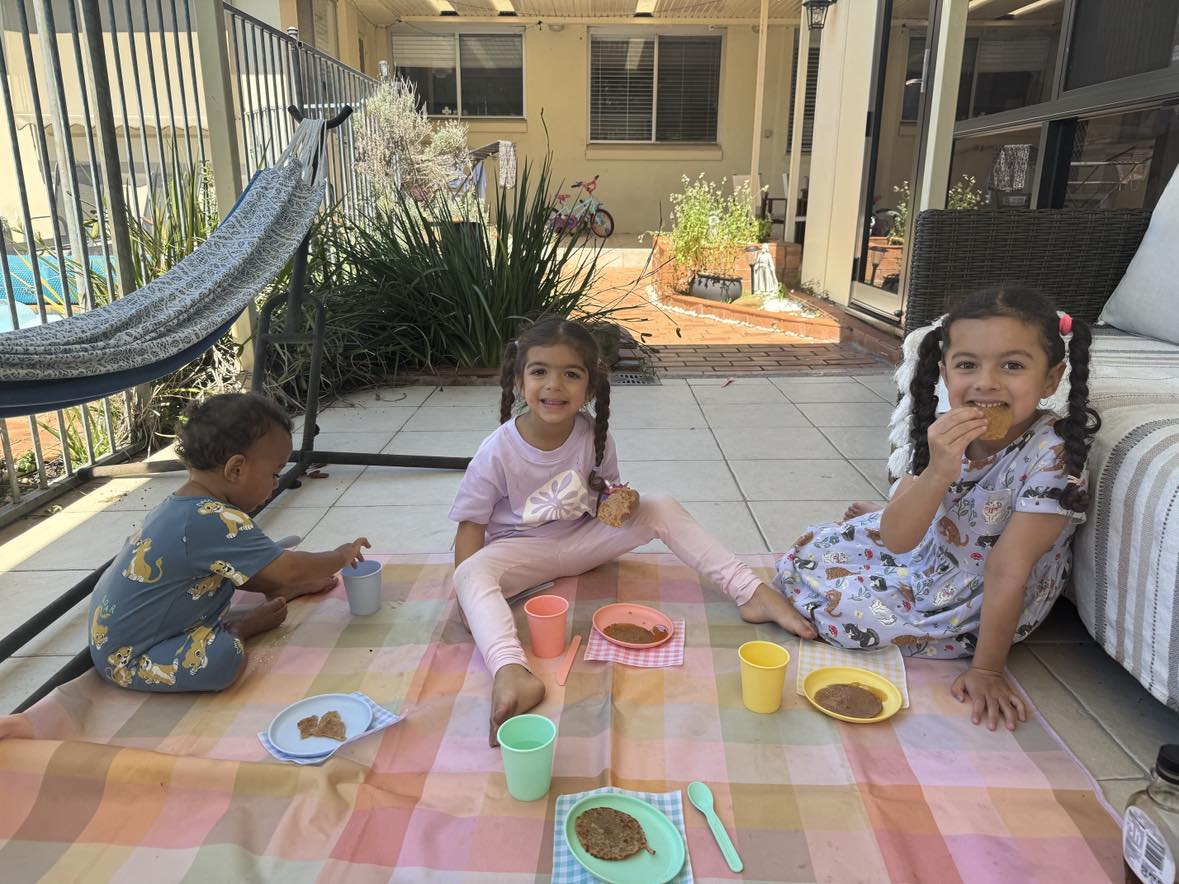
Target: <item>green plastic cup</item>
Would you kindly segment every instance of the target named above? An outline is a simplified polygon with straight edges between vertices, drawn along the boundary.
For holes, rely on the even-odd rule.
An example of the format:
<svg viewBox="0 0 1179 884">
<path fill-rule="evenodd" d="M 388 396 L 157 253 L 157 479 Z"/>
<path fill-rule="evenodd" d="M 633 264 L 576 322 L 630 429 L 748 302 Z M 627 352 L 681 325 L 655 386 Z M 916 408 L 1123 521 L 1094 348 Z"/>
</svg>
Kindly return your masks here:
<svg viewBox="0 0 1179 884">
<path fill-rule="evenodd" d="M 501 748 L 508 791 L 516 799 L 522 801 L 532 801 L 540 799 L 548 793 L 551 783 L 556 730 L 555 724 L 545 716 L 534 714 L 525 714 L 508 719 L 498 728 L 497 737 Z"/>
</svg>

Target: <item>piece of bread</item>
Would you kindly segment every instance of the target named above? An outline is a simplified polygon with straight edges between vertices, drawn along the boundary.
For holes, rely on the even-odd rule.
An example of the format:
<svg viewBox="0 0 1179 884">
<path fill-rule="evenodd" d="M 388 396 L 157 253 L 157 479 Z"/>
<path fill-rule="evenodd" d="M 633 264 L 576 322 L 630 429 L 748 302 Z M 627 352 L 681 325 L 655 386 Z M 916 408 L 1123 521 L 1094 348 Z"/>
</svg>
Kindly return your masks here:
<svg viewBox="0 0 1179 884">
<path fill-rule="evenodd" d="M 311 715 L 298 721 L 297 725 L 299 730 L 301 739 L 307 739 L 315 735 L 315 732 L 319 722 L 319 717 L 315 715 Z"/>
<path fill-rule="evenodd" d="M 639 500 L 638 492 L 626 485 L 612 485 L 599 502 L 597 510 L 597 519 L 611 527 L 620 527 L 627 522 L 638 508 Z"/>
<path fill-rule="evenodd" d="M 322 716 L 312 715 L 299 720 L 297 724 L 301 739 L 308 739 L 314 737 L 324 737 L 343 742 L 346 738 L 346 728 L 337 710 L 330 710 Z"/>
<path fill-rule="evenodd" d="M 346 737 L 346 728 L 337 710 L 330 710 L 320 717 L 318 725 L 315 731 L 315 735 L 328 738 L 342 742 Z"/>
<path fill-rule="evenodd" d="M 983 435 L 979 438 L 986 441 L 996 441 L 1004 438 L 1010 430 L 1013 422 L 1013 414 L 1011 408 L 1006 405 L 985 406 L 980 409 L 987 421 L 987 428 Z"/>
</svg>

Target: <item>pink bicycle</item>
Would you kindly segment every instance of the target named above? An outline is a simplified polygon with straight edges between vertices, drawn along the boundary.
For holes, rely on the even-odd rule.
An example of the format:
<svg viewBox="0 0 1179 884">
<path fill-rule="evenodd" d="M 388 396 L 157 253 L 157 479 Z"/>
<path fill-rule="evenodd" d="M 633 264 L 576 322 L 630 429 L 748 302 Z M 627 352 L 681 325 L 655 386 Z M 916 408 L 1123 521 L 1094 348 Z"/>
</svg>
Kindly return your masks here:
<svg viewBox="0 0 1179 884">
<path fill-rule="evenodd" d="M 593 195 L 596 189 L 599 176 L 595 175 L 592 180 L 572 182 L 571 188 L 580 188 L 584 195 L 577 200 L 568 211 L 561 211 L 572 196 L 568 193 L 557 194 L 558 206 L 550 209 L 549 228 L 555 231 L 564 230 L 571 231 L 588 227 L 597 236 L 604 239 L 610 236 L 614 230 L 614 222 L 612 216 Z"/>
</svg>

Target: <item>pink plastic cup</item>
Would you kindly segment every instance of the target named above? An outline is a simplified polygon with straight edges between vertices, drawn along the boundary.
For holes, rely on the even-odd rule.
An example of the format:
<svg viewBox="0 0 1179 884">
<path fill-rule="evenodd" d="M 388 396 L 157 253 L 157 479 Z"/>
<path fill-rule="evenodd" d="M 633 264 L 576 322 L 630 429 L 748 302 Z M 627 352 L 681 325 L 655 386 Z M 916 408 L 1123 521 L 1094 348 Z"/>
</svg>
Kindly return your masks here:
<svg viewBox="0 0 1179 884">
<path fill-rule="evenodd" d="M 533 654 L 539 658 L 552 658 L 560 656 L 565 649 L 566 627 L 569 602 L 565 598 L 554 595 L 540 595 L 528 600 L 524 606 L 527 617 Z"/>
</svg>

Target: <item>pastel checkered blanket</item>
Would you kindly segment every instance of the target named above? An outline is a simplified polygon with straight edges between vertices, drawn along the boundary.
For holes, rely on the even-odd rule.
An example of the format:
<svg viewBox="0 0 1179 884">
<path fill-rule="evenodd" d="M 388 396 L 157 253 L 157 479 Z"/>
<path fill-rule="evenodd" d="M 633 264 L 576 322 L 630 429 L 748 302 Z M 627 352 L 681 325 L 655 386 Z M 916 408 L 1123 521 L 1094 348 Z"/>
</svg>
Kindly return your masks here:
<svg viewBox="0 0 1179 884">
<path fill-rule="evenodd" d="M 911 708 L 881 726 L 848 726 L 820 715 L 789 688 L 776 715 L 751 714 L 741 705 L 736 647 L 750 638 L 782 639 L 780 630 L 743 624 L 731 602 L 670 556 L 633 555 L 582 576 L 559 581 L 553 591 L 572 599 L 573 627 L 585 637 L 595 608 L 617 599 L 651 604 L 687 624 L 683 667 L 644 669 L 578 659 L 564 689 L 554 683 L 560 659 L 536 661 L 550 694 L 538 711 L 559 723 L 552 792 L 546 801 L 518 803 L 507 795 L 499 752 L 487 747 L 489 677 L 451 603 L 449 557 L 385 556 L 385 606 L 371 618 L 351 618 L 341 590 L 293 603 L 286 625 L 251 642 L 249 670 L 235 687 L 219 695 L 143 695 L 110 688 L 91 673 L 60 689 L 24 714 L 0 720 L 0 870 L 5 881 L 369 881 L 548 882 L 551 875 L 556 797 L 609 785 L 645 793 L 681 790 L 693 779 L 705 780 L 745 863 L 745 879 L 771 881 L 1046 881 L 1106 881 L 1121 875 L 1119 831 L 1085 771 L 1036 716 L 1013 734 L 976 728 L 948 690 L 960 664 L 912 659 L 907 666 Z M 328 691 L 361 691 L 406 719 L 379 734 L 348 744 L 320 766 L 287 765 L 269 757 L 256 736 L 279 710 L 300 697 Z M 700 881 L 732 879 L 701 814 L 684 804 L 686 831 L 693 872 Z M 769 576 L 772 560 L 764 555 L 750 562 Z"/>
</svg>

